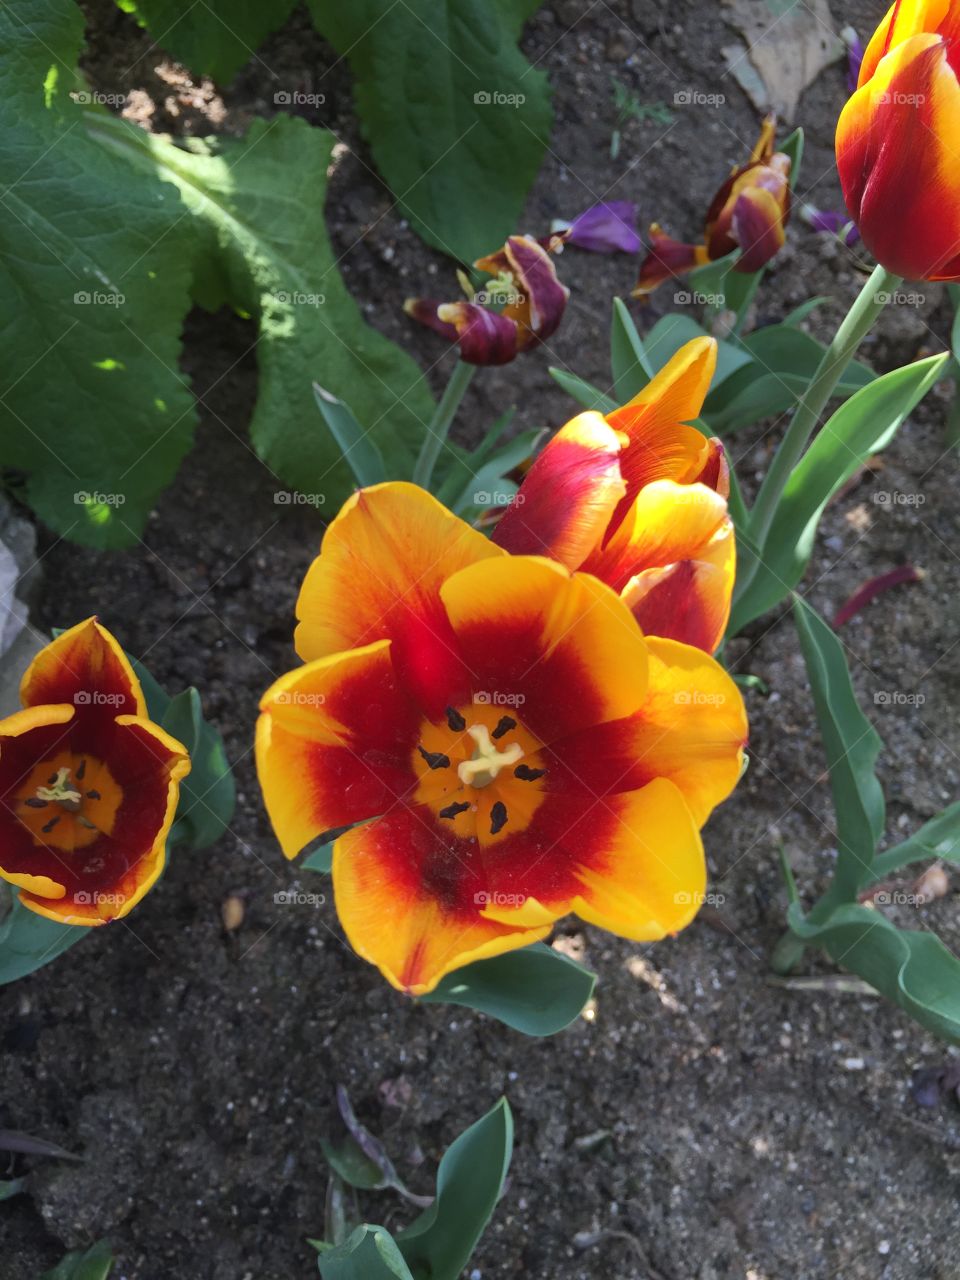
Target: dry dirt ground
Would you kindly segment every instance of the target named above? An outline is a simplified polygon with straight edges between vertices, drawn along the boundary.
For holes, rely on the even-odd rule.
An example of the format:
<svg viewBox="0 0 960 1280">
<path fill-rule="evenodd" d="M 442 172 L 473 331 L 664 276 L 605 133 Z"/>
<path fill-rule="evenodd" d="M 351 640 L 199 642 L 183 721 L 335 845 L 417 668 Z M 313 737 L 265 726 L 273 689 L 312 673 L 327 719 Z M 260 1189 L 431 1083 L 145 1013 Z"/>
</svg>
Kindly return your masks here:
<svg viewBox="0 0 960 1280">
<path fill-rule="evenodd" d="M 111 558 L 46 540 L 42 622 L 64 626 L 94 611 L 173 688 L 196 682 L 235 762 L 241 799 L 231 832 L 211 851 L 179 857 L 131 920 L 96 933 L 60 962 L 0 993 L 5 1063 L 0 1121 L 83 1152 L 85 1163 L 39 1166 L 27 1194 L 0 1206 L 3 1280 L 29 1280 L 71 1247 L 109 1235 L 127 1280 L 290 1280 L 315 1273 L 307 1236 L 321 1234 L 326 1176 L 319 1140 L 331 1130 L 333 1087 L 342 1081 L 417 1190 L 429 1188 L 438 1156 L 458 1131 L 506 1091 L 517 1118 L 517 1144 L 507 1192 L 467 1274 L 487 1280 L 658 1280 L 956 1280 L 960 1113 L 954 1103 L 921 1110 L 909 1092 L 912 1071 L 942 1062 L 946 1051 L 890 1006 L 859 995 L 787 990 L 771 984 L 767 963 L 786 905 L 775 853 L 781 839 L 808 900 L 824 886 L 834 854 L 829 793 L 797 644 L 788 618 L 767 617 L 730 651 L 739 668 L 768 682 L 769 697 L 751 691 L 752 764 L 743 784 L 706 832 L 717 907 L 676 940 L 645 948 L 571 924 L 560 930 L 600 976 L 595 1013 L 550 1041 L 531 1041 L 477 1015 L 405 1001 L 345 946 L 333 907 L 277 906 L 276 890 L 320 882 L 283 863 L 260 804 L 249 748 L 258 695 L 290 665 L 294 594 L 322 533 L 315 511 L 276 507 L 273 480 L 243 441 L 257 376 L 251 329 L 233 315 L 194 315 L 187 328 L 184 367 L 201 399 L 203 422 L 195 452 L 151 520 L 142 546 Z M 523 228 L 536 231 L 602 196 L 637 199 L 643 224 L 656 216 L 677 233 L 694 233 L 712 188 L 753 142 L 759 118 L 739 88 L 720 74 L 720 48 L 732 38 L 715 5 L 556 0 L 530 21 L 522 45 L 554 85 L 557 125 Z M 900 433 L 883 466 L 830 509 L 804 589 L 827 616 L 867 577 L 906 560 L 926 570 L 924 582 L 887 595 L 845 628 L 858 690 L 888 745 L 881 767 L 898 838 L 956 797 L 960 766 L 956 460 L 945 444 L 946 389 L 938 389 Z M 371 173 L 351 109 L 348 75 L 299 12 L 223 93 L 190 83 L 109 0 L 90 0 L 90 77 L 103 92 L 138 90 L 141 118 L 175 132 L 242 131 L 253 114 L 272 112 L 275 87 L 324 87 L 328 102 L 314 115 L 350 147 L 333 180 L 327 215 L 347 280 L 370 321 L 431 365 L 441 348 L 400 314 L 403 296 L 452 279 L 449 263 L 426 249 L 392 212 L 389 194 Z M 560 263 L 572 306 L 549 350 L 477 378 L 457 426 L 466 441 L 512 402 L 522 425 L 560 426 L 572 405 L 546 375 L 548 361 L 606 385 L 609 297 L 630 290 L 635 262 L 568 252 Z M 757 304 L 757 322 L 775 320 L 812 292 L 832 295 L 812 326 L 826 335 L 863 279 L 857 253 L 837 250 L 796 221 Z M 845 94 L 843 67 L 833 66 L 804 94 L 796 118 L 809 132 L 802 189 L 823 206 L 838 207 L 831 133 Z M 940 343 L 948 318 L 942 290 L 931 285 L 921 306 L 890 309 L 864 356 L 882 370 Z M 672 123 L 629 123 L 618 162 L 610 161 L 611 77 L 672 110 Z M 764 468 L 780 427 L 770 424 L 730 443 L 747 487 Z M 912 914 L 957 947 L 956 892 Z M 870 32 L 883 5 L 833 2 L 837 21 Z M 634 312 L 642 330 L 674 304 L 669 287 Z M 727 96 L 722 108 L 671 105 L 683 88 Z M 246 902 L 243 926 L 226 934 L 220 904 L 233 893 Z M 367 1217 L 402 1223 L 402 1207 L 371 1197 Z M 878 503 L 879 492 L 919 495 L 911 503 Z M 814 956 L 804 971 L 829 972 Z"/>
</svg>

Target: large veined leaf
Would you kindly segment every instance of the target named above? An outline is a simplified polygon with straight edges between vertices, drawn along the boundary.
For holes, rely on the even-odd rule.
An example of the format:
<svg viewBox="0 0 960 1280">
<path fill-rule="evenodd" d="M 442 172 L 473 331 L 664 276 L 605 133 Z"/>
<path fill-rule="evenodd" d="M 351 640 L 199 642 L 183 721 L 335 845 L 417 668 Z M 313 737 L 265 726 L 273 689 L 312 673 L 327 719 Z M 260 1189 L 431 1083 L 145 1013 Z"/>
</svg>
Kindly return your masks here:
<svg viewBox="0 0 960 1280">
<path fill-rule="evenodd" d="M 960 1043 L 960 960 L 931 932 L 898 929 L 877 910 L 855 904 L 838 905 L 824 922 L 816 923 L 804 918 L 796 903 L 787 912 L 791 930 L 805 942 L 821 946 L 835 962 L 863 978 L 927 1029 L 951 1042 Z"/>
<path fill-rule="evenodd" d="M 533 4 L 502 0 L 368 0 L 308 0 L 316 27 L 349 62 L 356 79 L 355 99 L 376 165 L 418 233 L 431 245 L 466 262 L 496 249 L 517 227 L 526 194 L 540 166 L 552 122 L 545 74 L 532 68 L 516 47 L 516 35 Z"/>
<path fill-rule="evenodd" d="M 855 696 L 841 643 L 834 632 L 810 606 L 795 596 L 794 614 L 826 753 L 837 825 L 838 853 L 833 890 L 842 900 L 854 899 L 861 884 L 869 877 L 877 844 L 885 827 L 885 806 L 883 792 L 874 770 L 883 743 L 861 710 Z"/>
<path fill-rule="evenodd" d="M 190 304 L 190 233 L 176 191 L 150 171 L 135 172 L 85 135 L 83 109 L 68 93 L 83 33 L 83 16 L 73 0 L 25 0 L 0 7 L 0 91 L 9 123 L 0 136 L 0 290 L 5 300 L 0 325 L 4 355 L 0 412 L 0 464 L 25 472 L 28 502 L 54 530 L 93 547 L 134 543 L 157 496 L 171 479 L 191 443 L 195 418 L 192 397 L 177 369 L 182 322 Z"/>
<path fill-rule="evenodd" d="M 200 301 L 212 307 L 226 300 L 258 321 L 259 394 L 250 429 L 257 452 L 283 482 L 312 495 L 331 514 L 353 486 L 353 477 L 315 405 L 313 382 L 347 403 L 397 478 L 412 470 L 412 444 L 419 441 L 434 409 L 432 397 L 420 369 L 402 350 L 364 322 L 338 271 L 321 214 L 333 136 L 290 116 L 255 122 L 244 139 L 191 140 L 181 147 L 102 113 L 89 113 L 87 131 L 106 148 L 127 159 L 133 169 L 155 173 L 178 187 L 187 210 L 195 216 L 195 259 L 202 274 Z"/>
<path fill-rule="evenodd" d="M 155 41 L 193 71 L 210 77 L 221 84 L 229 81 L 238 69 L 250 59 L 265 37 L 280 27 L 293 10 L 296 0 L 199 0 L 195 4 L 189 0 L 117 0 L 118 6 L 148 28 Z"/>
<path fill-rule="evenodd" d="M 747 623 L 778 604 L 801 579 L 809 561 L 820 519 L 829 500 L 869 456 L 887 447 L 905 418 L 942 374 L 948 355 L 940 355 L 894 370 L 857 392 L 829 418 L 788 480 L 763 547 L 756 574 L 740 599 L 735 601 L 728 634 L 735 634 Z"/>
</svg>

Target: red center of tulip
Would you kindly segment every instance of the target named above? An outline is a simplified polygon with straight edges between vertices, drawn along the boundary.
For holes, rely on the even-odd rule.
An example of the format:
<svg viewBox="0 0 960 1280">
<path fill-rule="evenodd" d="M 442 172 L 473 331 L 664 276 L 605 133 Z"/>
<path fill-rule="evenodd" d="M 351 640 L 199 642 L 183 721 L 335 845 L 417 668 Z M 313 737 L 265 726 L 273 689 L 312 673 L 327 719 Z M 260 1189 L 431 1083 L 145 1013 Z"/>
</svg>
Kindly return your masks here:
<svg viewBox="0 0 960 1280">
<path fill-rule="evenodd" d="M 418 779 L 415 799 L 431 808 L 439 820 L 457 836 L 488 845 L 527 828 L 543 797 L 543 780 L 547 775 L 540 756 L 541 744 L 523 725 L 513 710 L 498 704 L 494 696 L 480 694 L 477 701 L 459 709 L 448 707 L 445 722 L 424 722 L 412 762 Z"/>
</svg>

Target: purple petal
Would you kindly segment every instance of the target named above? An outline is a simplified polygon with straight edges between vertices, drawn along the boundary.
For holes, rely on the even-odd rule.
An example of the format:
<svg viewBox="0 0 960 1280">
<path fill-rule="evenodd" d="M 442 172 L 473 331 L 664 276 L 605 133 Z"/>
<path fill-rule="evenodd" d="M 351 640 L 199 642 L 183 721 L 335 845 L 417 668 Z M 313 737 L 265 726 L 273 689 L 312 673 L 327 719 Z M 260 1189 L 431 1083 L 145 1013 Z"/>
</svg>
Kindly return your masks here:
<svg viewBox="0 0 960 1280">
<path fill-rule="evenodd" d="M 625 252 L 631 254 L 637 254 L 641 247 L 641 239 L 636 229 L 637 213 L 635 204 L 627 201 L 613 201 L 598 204 L 581 213 L 572 222 L 568 239 L 570 243 L 581 249 L 601 253 Z"/>
<path fill-rule="evenodd" d="M 849 94 L 853 94 L 857 90 L 860 70 L 865 51 L 864 45 L 856 34 L 851 30 L 847 41 L 848 53 L 847 89 Z"/>
<path fill-rule="evenodd" d="M 801 212 L 801 216 L 815 231 L 834 235 L 839 237 L 846 230 L 842 237 L 847 245 L 851 246 L 859 240 L 859 231 L 846 214 L 831 210 L 820 210 L 811 205 L 805 205 Z"/>
</svg>

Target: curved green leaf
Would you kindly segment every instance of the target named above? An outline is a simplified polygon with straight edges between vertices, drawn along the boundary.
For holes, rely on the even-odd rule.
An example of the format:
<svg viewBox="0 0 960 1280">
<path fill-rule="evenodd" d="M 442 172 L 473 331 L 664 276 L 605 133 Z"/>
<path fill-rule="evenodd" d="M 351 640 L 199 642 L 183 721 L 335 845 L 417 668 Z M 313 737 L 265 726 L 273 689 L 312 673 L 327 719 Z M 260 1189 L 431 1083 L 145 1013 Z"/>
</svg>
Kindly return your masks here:
<svg viewBox="0 0 960 1280">
<path fill-rule="evenodd" d="M 541 942 L 531 946 L 496 957 L 475 962 L 446 976 L 433 992 L 418 998 L 424 1003 L 446 1003 L 464 1006 L 490 1015 L 523 1034 L 540 1037 L 557 1033 L 574 1021 L 591 997 L 597 976 Z"/>
<path fill-rule="evenodd" d="M 5 884 L 0 891 L 0 899 L 7 893 L 9 910 L 0 923 L 0 986 L 15 981 L 50 963 L 90 932 L 90 927 L 65 925 L 43 917 L 24 906 L 20 901 L 18 891 Z"/>
<path fill-rule="evenodd" d="M 322 1251 L 318 1260 L 319 1271 L 324 1280 L 414 1280 L 395 1241 L 386 1229 L 378 1225 L 362 1224 L 356 1228 L 345 1243 L 336 1247 L 318 1246 Z"/>
<path fill-rule="evenodd" d="M 592 384 L 577 376 L 555 367 L 550 367 L 548 372 L 557 384 L 585 409 L 594 410 L 602 414 L 607 414 L 618 407 L 618 401 Z"/>
<path fill-rule="evenodd" d="M 611 370 L 614 384 L 615 402 L 620 405 L 626 404 L 643 389 L 654 375 L 655 371 L 649 360 L 645 348 L 626 304 L 620 297 L 614 297 L 611 326 Z"/>
<path fill-rule="evenodd" d="M 894 370 L 857 392 L 829 418 L 788 480 L 765 543 L 755 577 L 741 599 L 735 604 L 728 634 L 735 634 L 747 623 L 778 604 L 801 579 L 809 561 L 818 525 L 826 504 L 867 458 L 887 446 L 903 421 L 942 374 L 948 355 L 940 355 Z"/>
<path fill-rule="evenodd" d="M 100 1241 L 87 1250 L 72 1251 L 65 1256 L 58 1265 L 43 1274 L 38 1280 L 106 1280 L 113 1268 L 113 1253 L 108 1241 Z"/>
<path fill-rule="evenodd" d="M 397 1241 L 407 1264 L 416 1280 L 457 1280 L 498 1203 L 510 1162 L 513 1143 L 513 1120 L 509 1105 L 503 1097 L 490 1111 L 457 1138 L 442 1157 L 438 1171 L 436 1197 L 433 1204 L 408 1228 L 398 1235 Z"/>
<path fill-rule="evenodd" d="M 882 789 L 875 773 L 875 763 L 884 744 L 857 702 L 840 641 L 823 619 L 798 596 L 793 601 L 794 615 L 813 696 L 827 759 L 837 826 L 838 856 L 834 878 L 835 890 L 841 899 L 853 900 L 870 872 L 885 823 L 885 803 Z"/>
<path fill-rule="evenodd" d="M 910 864 L 925 860 L 937 858 L 960 864 L 960 801 L 950 806 L 923 825 L 912 837 L 877 855 L 872 870 L 871 881 L 882 879 Z"/>
<path fill-rule="evenodd" d="M 821 946 L 836 963 L 863 978 L 927 1029 L 953 1043 L 960 1043 L 960 961 L 933 933 L 898 929 L 877 910 L 854 904 L 846 904 L 836 908 L 824 922 L 812 924 L 794 904 L 788 911 L 790 929 L 804 941 Z"/>
</svg>

